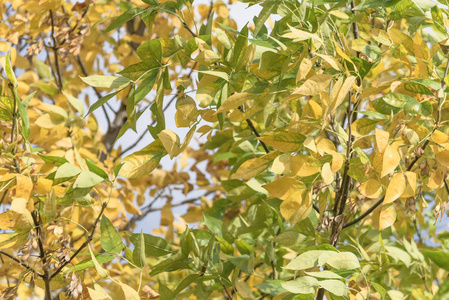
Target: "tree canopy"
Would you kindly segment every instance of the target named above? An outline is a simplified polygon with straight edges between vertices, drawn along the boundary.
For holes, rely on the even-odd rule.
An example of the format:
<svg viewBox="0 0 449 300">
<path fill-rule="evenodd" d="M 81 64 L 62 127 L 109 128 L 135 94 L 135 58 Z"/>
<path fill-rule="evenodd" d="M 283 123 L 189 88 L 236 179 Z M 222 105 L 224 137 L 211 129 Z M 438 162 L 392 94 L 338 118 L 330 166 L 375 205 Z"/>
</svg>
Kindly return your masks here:
<svg viewBox="0 0 449 300">
<path fill-rule="evenodd" d="M 243 0 L 248 6 L 259 5 L 262 11 L 249 23 L 239 29 L 227 3 L 219 0 L 197 4 L 192 0 L 70 1 L 55 0 L 1 1 L 0 44 L 1 81 L 0 100 L 0 298 L 5 299 L 199 299 L 447 299 L 449 295 L 449 231 L 440 230 L 448 203 L 449 131 L 448 73 L 449 67 L 449 2 L 424 0 Z M 146 224 L 159 213 L 160 227 L 140 233 L 135 224 Z M 175 161 L 172 169 L 160 165 L 165 156 Z M 182 216 L 173 212 L 174 207 L 187 207 Z M 133 141 L 131 131 L 140 134 Z"/>
</svg>

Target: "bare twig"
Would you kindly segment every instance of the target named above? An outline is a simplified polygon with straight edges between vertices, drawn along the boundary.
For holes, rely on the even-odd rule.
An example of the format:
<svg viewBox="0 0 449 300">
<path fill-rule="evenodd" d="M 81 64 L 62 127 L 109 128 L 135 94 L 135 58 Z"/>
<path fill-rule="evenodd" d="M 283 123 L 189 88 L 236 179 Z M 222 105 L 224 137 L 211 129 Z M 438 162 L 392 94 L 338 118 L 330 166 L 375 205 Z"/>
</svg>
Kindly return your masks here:
<svg viewBox="0 0 449 300">
<path fill-rule="evenodd" d="M 260 137 L 260 135 L 254 125 L 252 121 L 249 118 L 245 120 L 253 132 L 257 137 Z M 259 140 L 259 141 L 267 154 L 270 152 L 270 151 L 266 145 L 263 141 Z"/>
<path fill-rule="evenodd" d="M 43 269 L 44 273 L 42 278 L 43 278 L 45 286 L 45 300 L 52 300 L 51 291 L 51 278 L 48 269 L 47 262 L 47 258 L 43 244 L 44 244 L 43 239 L 41 228 L 40 215 L 38 215 L 37 211 L 35 211 L 31 213 L 31 215 L 34 223 L 37 236 L 39 256 L 41 260 L 43 265 Z"/>
<path fill-rule="evenodd" d="M 98 224 L 107 206 L 107 202 L 104 202 L 101 209 L 99 214 L 92 227 L 91 232 L 88 237 L 87 239 L 75 253 L 71 256 L 69 260 L 62 263 L 60 267 L 50 276 L 50 280 L 57 276 L 67 264 L 69 264 L 83 249 L 88 246 L 88 244 L 92 241 L 93 237 L 94 234 Z"/>
<path fill-rule="evenodd" d="M 53 46 L 52 48 L 54 52 L 55 60 L 55 67 L 57 76 L 56 80 L 59 93 L 61 93 L 63 84 L 60 69 L 58 54 L 58 46 L 57 41 L 55 36 L 54 25 L 54 19 L 52 10 L 49 10 L 50 14 L 51 26 L 51 37 L 53 42 Z"/>
<path fill-rule="evenodd" d="M 8 257 L 16 262 L 22 266 L 38 275 L 38 276 L 43 278 L 44 276 L 44 275 L 38 272 L 30 266 L 27 264 L 18 259 L 12 255 L 9 254 L 1 250 L 0 251 L 0 255 L 4 255 Z"/>
</svg>

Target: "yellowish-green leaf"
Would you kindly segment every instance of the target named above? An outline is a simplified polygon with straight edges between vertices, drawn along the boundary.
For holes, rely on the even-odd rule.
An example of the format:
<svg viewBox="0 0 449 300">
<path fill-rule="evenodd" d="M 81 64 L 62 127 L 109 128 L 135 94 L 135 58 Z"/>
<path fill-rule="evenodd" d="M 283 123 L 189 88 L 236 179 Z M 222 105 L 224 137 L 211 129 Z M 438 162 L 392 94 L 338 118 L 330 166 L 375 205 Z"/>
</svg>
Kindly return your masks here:
<svg viewBox="0 0 449 300">
<path fill-rule="evenodd" d="M 162 157 L 166 155 L 167 153 L 165 149 L 160 140 L 156 140 L 148 146 L 143 149 L 128 156 L 124 160 L 124 164 L 121 169 L 121 176 L 128 178 L 136 178 L 144 176 L 149 174 L 156 168 L 160 161 Z"/>
<path fill-rule="evenodd" d="M 311 156 L 300 154 L 297 155 L 292 157 L 291 160 L 291 174 L 296 176 L 305 177 L 318 173 L 321 169 L 321 163 L 315 158 Z"/>
<path fill-rule="evenodd" d="M 382 169 L 381 174 L 381 178 L 393 172 L 398 165 L 400 161 L 400 156 L 397 150 L 392 147 L 392 146 L 388 145 L 385 149 L 383 156 Z"/>
<path fill-rule="evenodd" d="M 107 75 L 92 75 L 90 76 L 84 77 L 80 77 L 85 83 L 89 85 L 94 87 L 105 88 L 109 88 L 120 89 L 126 87 L 132 82 L 129 78 Z"/>
<path fill-rule="evenodd" d="M 232 179 L 250 179 L 256 176 L 263 171 L 269 168 L 269 167 L 275 158 L 280 155 L 279 151 L 274 151 L 260 157 L 254 158 L 244 162 L 239 168 L 236 173 L 231 176 Z"/>
<path fill-rule="evenodd" d="M 334 180 L 334 176 L 332 171 L 331 168 L 330 163 L 325 163 L 322 168 L 321 172 L 321 176 L 323 180 L 326 185 L 330 185 Z"/>
<path fill-rule="evenodd" d="M 277 150 L 284 152 L 296 152 L 300 151 L 303 147 L 303 143 L 305 139 L 305 136 L 299 133 L 282 131 L 280 132 L 274 132 L 269 134 L 265 134 L 261 137 L 257 138 L 261 141 Z"/>
<path fill-rule="evenodd" d="M 274 181 L 263 186 L 269 193 L 271 197 L 276 197 L 285 200 L 294 192 L 305 188 L 305 185 L 297 180 L 293 178 L 285 176 L 275 180 Z"/>
<path fill-rule="evenodd" d="M 305 81 L 303 85 L 302 85 L 293 92 L 293 94 L 298 94 L 303 95 L 312 96 L 321 92 L 325 90 L 328 86 L 333 77 L 332 75 L 324 74 L 318 74 L 311 77 Z"/>
<path fill-rule="evenodd" d="M 169 129 L 165 129 L 158 134 L 158 136 L 162 143 L 165 149 L 169 155 L 171 159 L 172 159 L 177 156 L 180 152 L 180 148 L 181 146 L 179 137 L 174 132 Z"/>
<path fill-rule="evenodd" d="M 217 113 L 225 112 L 238 107 L 239 106 L 245 103 L 246 101 L 254 99 L 257 95 L 250 93 L 243 92 L 241 93 L 237 93 L 232 95 L 223 102 L 217 111 Z"/>
</svg>

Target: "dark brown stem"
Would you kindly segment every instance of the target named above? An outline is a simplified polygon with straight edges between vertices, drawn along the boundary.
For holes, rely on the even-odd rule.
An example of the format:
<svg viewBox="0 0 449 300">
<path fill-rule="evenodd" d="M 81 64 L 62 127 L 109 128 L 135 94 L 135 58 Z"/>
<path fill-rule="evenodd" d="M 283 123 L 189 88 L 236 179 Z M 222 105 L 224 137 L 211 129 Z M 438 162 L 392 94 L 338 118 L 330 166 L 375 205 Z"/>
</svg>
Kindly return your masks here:
<svg viewBox="0 0 449 300">
<path fill-rule="evenodd" d="M 182 22 L 183 27 L 188 30 L 190 34 L 194 37 L 197 37 L 197 34 L 194 33 L 187 24 L 186 22 Z"/>
<path fill-rule="evenodd" d="M 254 125 L 252 121 L 249 118 L 245 120 L 253 132 L 257 137 L 260 137 L 260 135 Z M 270 151 L 267 146 L 263 141 L 259 140 L 259 141 L 267 154 L 270 152 Z"/>
<path fill-rule="evenodd" d="M 55 77 L 59 93 L 61 93 L 63 84 L 62 81 L 62 77 L 60 72 L 60 68 L 58 54 L 58 46 L 56 38 L 54 35 L 55 31 L 54 30 L 54 19 L 52 10 L 49 10 L 50 14 L 51 26 L 51 37 L 53 42 L 53 46 L 52 48 L 54 52 L 55 60 L 55 66 L 57 77 L 58 78 Z"/>
<path fill-rule="evenodd" d="M 88 246 L 88 244 L 92 241 L 93 237 L 94 234 L 98 224 L 107 206 L 107 202 L 102 203 L 102 207 L 100 212 L 92 227 L 91 232 L 88 237 L 87 239 L 75 253 L 71 256 L 69 260 L 62 263 L 60 267 L 50 276 L 50 280 L 57 276 L 67 264 L 69 264 L 83 249 Z"/>
<path fill-rule="evenodd" d="M 8 257 L 16 262 L 20 265 L 33 272 L 36 274 L 40 277 L 44 278 L 44 275 L 38 272 L 27 264 L 18 259 L 12 255 L 9 254 L 1 250 L 0 251 L 0 255 L 4 255 Z"/>
</svg>

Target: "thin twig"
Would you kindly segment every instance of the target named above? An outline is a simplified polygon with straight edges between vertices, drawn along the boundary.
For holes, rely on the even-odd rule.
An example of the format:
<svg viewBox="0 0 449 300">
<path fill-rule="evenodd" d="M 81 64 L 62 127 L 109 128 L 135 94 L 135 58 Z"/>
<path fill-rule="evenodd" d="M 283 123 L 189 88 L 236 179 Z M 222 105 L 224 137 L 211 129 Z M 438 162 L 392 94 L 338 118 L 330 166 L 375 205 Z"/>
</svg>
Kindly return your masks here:
<svg viewBox="0 0 449 300">
<path fill-rule="evenodd" d="M 245 120 L 253 132 L 257 137 L 260 137 L 260 135 L 254 125 L 252 121 L 249 118 Z M 259 141 L 267 154 L 270 152 L 270 151 L 267 146 L 263 141 L 259 140 Z"/>
<path fill-rule="evenodd" d="M 44 248 L 44 243 L 41 228 L 40 214 L 38 219 L 38 216 L 37 211 L 35 211 L 31 213 L 31 215 L 34 223 L 37 236 L 39 256 L 43 265 L 43 272 L 44 270 L 43 278 L 45 286 L 45 300 L 52 300 L 51 291 L 51 279 L 48 268 L 47 263 L 47 257 Z"/>
<path fill-rule="evenodd" d="M 22 266 L 38 275 L 38 276 L 43 278 L 44 276 L 44 275 L 38 272 L 33 268 L 27 264 L 18 259 L 12 255 L 9 254 L 1 250 L 0 251 L 0 255 L 4 255 L 8 257 L 16 262 Z"/>
<path fill-rule="evenodd" d="M 55 60 L 55 67 L 57 75 L 58 75 L 56 79 L 57 84 L 59 93 L 61 93 L 63 84 L 62 82 L 62 78 L 60 70 L 59 60 L 58 55 L 58 46 L 56 38 L 54 34 L 55 33 L 54 28 L 54 19 L 52 10 L 49 10 L 50 14 L 51 26 L 51 37 L 53 42 L 53 46 L 52 48 L 54 52 Z"/>
<path fill-rule="evenodd" d="M 194 37 L 197 37 L 197 33 L 196 35 L 190 28 L 184 20 L 182 23 L 182 24 L 184 28 L 188 30 L 190 34 Z"/>
<path fill-rule="evenodd" d="M 101 210 L 100 212 L 92 227 L 91 232 L 88 237 L 87 239 L 75 253 L 71 256 L 69 260 L 64 262 L 50 277 L 50 279 L 52 279 L 58 275 L 66 265 L 70 263 L 84 248 L 88 246 L 88 244 L 92 241 L 93 237 L 94 234 L 98 224 L 107 206 L 107 202 L 103 202 Z"/>
</svg>

